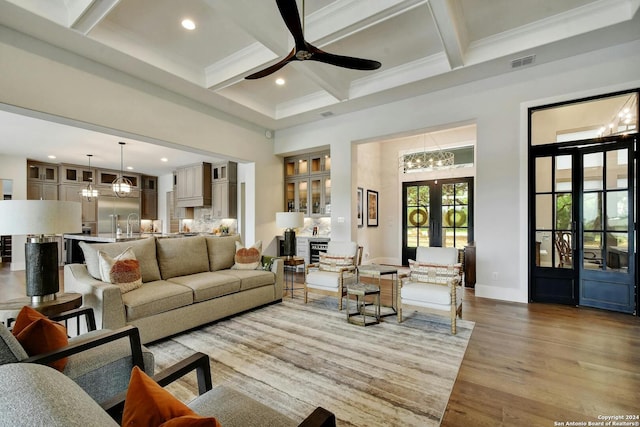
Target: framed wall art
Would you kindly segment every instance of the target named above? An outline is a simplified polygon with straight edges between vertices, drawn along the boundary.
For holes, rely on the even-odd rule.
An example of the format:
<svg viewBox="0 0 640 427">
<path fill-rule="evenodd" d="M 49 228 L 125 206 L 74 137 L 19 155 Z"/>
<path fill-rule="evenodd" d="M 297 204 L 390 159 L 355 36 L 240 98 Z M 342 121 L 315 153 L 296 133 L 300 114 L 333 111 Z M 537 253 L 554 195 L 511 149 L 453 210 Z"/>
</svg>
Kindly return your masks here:
<svg viewBox="0 0 640 427">
<path fill-rule="evenodd" d="M 364 207 L 363 192 L 363 188 L 359 187 L 357 189 L 357 225 L 359 228 L 364 226 Z"/>
<path fill-rule="evenodd" d="M 378 226 L 378 192 L 373 190 L 367 190 L 367 226 L 373 227 Z"/>
</svg>

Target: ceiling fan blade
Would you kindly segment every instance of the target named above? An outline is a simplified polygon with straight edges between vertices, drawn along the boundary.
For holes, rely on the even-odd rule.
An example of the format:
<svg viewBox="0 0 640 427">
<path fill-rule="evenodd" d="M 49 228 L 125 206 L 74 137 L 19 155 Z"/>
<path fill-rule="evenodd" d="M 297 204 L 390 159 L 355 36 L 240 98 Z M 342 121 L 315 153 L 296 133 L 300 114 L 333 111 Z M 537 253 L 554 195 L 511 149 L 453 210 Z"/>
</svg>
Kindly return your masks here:
<svg viewBox="0 0 640 427">
<path fill-rule="evenodd" d="M 310 45 L 308 45 L 311 49 L 312 55 L 309 59 L 345 68 L 360 70 L 374 70 L 381 67 L 381 63 L 377 61 L 373 60 L 333 54 L 323 51 Z"/>
<path fill-rule="evenodd" d="M 251 80 L 265 77 L 277 71 L 282 68 L 288 63 L 292 61 L 299 60 L 295 56 L 295 49 L 291 49 L 293 50 L 283 59 L 277 63 L 255 73 L 245 77 L 245 79 Z"/>
<path fill-rule="evenodd" d="M 276 0 L 277 5 L 281 15 L 287 27 L 294 38 L 295 44 L 298 49 L 303 49 L 305 44 L 302 26 L 296 0 Z"/>
</svg>

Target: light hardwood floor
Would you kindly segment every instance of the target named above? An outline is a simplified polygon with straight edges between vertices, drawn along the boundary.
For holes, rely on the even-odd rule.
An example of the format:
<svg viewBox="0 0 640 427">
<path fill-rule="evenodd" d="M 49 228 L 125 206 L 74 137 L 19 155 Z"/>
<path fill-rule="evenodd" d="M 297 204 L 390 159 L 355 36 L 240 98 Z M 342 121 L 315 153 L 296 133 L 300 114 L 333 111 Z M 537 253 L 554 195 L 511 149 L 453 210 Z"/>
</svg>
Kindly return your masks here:
<svg viewBox="0 0 640 427">
<path fill-rule="evenodd" d="M 545 426 L 558 426 L 562 423 L 597 421 L 599 416 L 640 416 L 640 318 L 632 316 L 593 309 L 545 304 L 518 304 L 475 297 L 473 290 L 466 289 L 464 294 L 463 317 L 476 323 L 443 419 L 442 426 Z M 0 300 L 24 296 L 24 272 L 9 272 L 6 265 L 0 265 Z M 390 303 L 390 282 L 383 282 L 382 303 Z M 295 298 L 302 298 L 302 291 L 296 291 Z M 301 282 L 301 273 L 296 279 Z"/>
</svg>

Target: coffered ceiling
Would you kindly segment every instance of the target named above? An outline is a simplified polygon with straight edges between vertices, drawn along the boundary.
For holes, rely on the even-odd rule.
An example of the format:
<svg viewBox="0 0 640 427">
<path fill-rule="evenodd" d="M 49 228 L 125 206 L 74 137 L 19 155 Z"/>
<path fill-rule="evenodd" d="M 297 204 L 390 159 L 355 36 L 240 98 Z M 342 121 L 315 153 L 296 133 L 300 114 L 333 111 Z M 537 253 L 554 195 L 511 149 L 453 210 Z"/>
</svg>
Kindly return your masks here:
<svg viewBox="0 0 640 427">
<path fill-rule="evenodd" d="M 246 76 L 277 62 L 292 50 L 293 40 L 284 23 L 274 0 L 0 0 L 0 24 L 119 70 L 266 128 L 275 130 L 402 99 L 487 77 L 514 72 L 566 57 L 640 38 L 640 0 L 316 0 L 297 1 L 301 13 L 304 5 L 304 33 L 309 42 L 328 52 L 380 61 L 383 66 L 375 71 L 350 70 L 312 61 L 290 63 L 275 74 L 258 80 L 244 80 Z M 184 18 L 191 18 L 197 27 L 190 32 L 180 25 Z M 276 78 L 284 78 L 285 84 L 280 86 L 275 83 Z"/>
</svg>

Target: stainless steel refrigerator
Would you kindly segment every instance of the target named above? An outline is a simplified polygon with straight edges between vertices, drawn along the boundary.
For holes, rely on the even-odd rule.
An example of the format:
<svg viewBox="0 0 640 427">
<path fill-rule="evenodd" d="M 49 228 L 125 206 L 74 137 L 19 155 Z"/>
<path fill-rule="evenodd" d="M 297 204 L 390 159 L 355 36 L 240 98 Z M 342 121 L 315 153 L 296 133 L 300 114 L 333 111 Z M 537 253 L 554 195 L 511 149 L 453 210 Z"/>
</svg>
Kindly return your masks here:
<svg viewBox="0 0 640 427">
<path fill-rule="evenodd" d="M 128 218 L 134 234 L 140 231 L 140 197 L 117 198 L 115 196 L 101 195 L 98 199 L 98 233 L 111 233 L 116 234 L 118 225 L 124 235 L 127 230 L 127 222 Z"/>
</svg>

